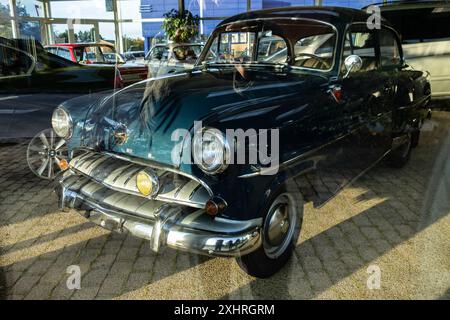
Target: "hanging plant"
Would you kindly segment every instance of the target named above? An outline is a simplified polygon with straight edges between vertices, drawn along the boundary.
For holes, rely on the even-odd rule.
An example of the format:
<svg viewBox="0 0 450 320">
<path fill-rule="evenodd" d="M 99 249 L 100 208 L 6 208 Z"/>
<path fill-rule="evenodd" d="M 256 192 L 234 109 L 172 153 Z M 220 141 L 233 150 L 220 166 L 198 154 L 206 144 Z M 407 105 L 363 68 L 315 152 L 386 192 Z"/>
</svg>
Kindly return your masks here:
<svg viewBox="0 0 450 320">
<path fill-rule="evenodd" d="M 163 27 L 169 39 L 177 43 L 189 42 L 193 38 L 198 35 L 199 23 L 199 19 L 198 15 L 193 15 L 190 11 L 186 10 L 182 13 L 177 10 L 173 9 L 172 10 L 164 14 L 164 18 Z"/>
</svg>

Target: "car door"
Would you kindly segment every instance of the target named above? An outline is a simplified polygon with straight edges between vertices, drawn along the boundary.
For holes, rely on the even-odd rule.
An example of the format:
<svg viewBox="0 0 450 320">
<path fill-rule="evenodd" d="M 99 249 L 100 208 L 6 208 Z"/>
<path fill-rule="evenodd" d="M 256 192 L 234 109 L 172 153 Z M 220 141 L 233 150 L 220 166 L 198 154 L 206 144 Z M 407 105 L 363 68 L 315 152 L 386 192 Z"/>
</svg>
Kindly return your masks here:
<svg viewBox="0 0 450 320">
<path fill-rule="evenodd" d="M 13 125 L 17 115 L 19 107 L 22 101 L 30 96 L 29 92 L 30 84 L 30 77 L 35 64 L 33 57 L 27 53 L 16 48 L 4 45 L 0 45 L 0 137 L 14 138 L 17 134 Z"/>
<path fill-rule="evenodd" d="M 365 24 L 354 24 L 347 30 L 341 62 L 341 74 L 337 84 L 341 89 L 342 100 L 341 102 L 342 112 L 347 115 L 347 131 L 352 134 L 352 139 L 348 139 L 353 144 L 349 149 L 348 155 L 352 157 L 353 171 L 359 174 L 380 160 L 390 147 L 389 140 L 392 128 L 389 100 L 390 91 L 392 87 L 390 80 L 380 69 L 378 38 L 378 30 L 369 30 Z M 358 55 L 362 61 L 361 69 L 348 72 L 345 68 L 345 59 L 351 55 Z"/>
</svg>

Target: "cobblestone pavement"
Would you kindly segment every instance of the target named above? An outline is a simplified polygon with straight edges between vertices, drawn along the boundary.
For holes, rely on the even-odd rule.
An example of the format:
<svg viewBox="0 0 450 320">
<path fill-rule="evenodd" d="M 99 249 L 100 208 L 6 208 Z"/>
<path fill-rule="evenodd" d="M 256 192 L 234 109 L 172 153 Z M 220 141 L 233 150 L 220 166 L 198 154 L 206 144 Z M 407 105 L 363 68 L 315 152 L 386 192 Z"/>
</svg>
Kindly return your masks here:
<svg viewBox="0 0 450 320">
<path fill-rule="evenodd" d="M 167 249 L 157 255 L 150 251 L 148 243 L 128 235 L 111 233 L 89 223 L 73 212 L 58 212 L 52 183 L 37 178 L 28 170 L 25 159 L 26 142 L 0 146 L 0 263 L 3 294 L 9 299 L 111 299 L 149 299 L 188 298 L 197 299 L 240 298 L 297 299 L 308 298 L 365 299 L 406 298 L 449 299 L 450 279 L 450 113 L 438 113 L 426 125 L 420 145 L 414 152 L 410 163 L 401 170 L 391 169 L 381 163 L 319 210 L 308 205 L 306 209 L 302 234 L 290 263 L 273 278 L 263 280 L 252 278 L 241 271 L 233 259 L 207 258 Z M 79 265 L 82 275 L 81 290 L 68 290 L 66 283 L 69 276 L 66 269 L 71 265 Z M 367 284 L 373 270 L 381 272 L 380 289 L 369 290 Z"/>
</svg>

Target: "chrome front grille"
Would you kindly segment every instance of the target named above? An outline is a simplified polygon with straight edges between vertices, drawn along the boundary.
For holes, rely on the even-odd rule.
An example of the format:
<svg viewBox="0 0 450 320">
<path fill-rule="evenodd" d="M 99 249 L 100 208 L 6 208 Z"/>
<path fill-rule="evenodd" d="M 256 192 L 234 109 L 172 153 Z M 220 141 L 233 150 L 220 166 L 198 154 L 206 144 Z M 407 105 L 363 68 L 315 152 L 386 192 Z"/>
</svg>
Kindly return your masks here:
<svg viewBox="0 0 450 320">
<path fill-rule="evenodd" d="M 134 162 L 109 154 L 97 153 L 89 151 L 76 156 L 70 162 L 70 168 L 76 174 L 84 176 L 89 180 L 96 183 L 86 189 L 92 188 L 95 194 L 97 188 L 105 188 L 145 199 L 150 199 L 162 202 L 179 204 L 191 207 L 200 208 L 204 208 L 206 202 L 211 196 L 206 187 L 196 180 L 165 168 L 158 168 Z M 158 176 L 159 184 L 159 189 L 157 194 L 153 198 L 142 195 L 137 188 L 136 183 L 136 177 L 138 173 L 144 169 L 151 170 Z"/>
</svg>

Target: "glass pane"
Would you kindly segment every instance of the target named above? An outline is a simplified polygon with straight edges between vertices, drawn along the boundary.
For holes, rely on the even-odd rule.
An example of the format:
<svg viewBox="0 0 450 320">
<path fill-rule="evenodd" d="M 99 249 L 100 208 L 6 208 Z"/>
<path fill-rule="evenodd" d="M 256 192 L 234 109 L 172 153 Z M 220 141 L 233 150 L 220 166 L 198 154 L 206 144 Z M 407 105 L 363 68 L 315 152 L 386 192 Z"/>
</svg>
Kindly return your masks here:
<svg viewBox="0 0 450 320">
<path fill-rule="evenodd" d="M 100 39 L 111 43 L 115 43 L 115 38 L 114 23 L 105 23 L 101 22 L 103 23 L 99 23 L 99 29 Z"/>
<path fill-rule="evenodd" d="M 400 57 L 398 44 L 394 34 L 390 31 L 383 28 L 380 32 L 380 40 L 381 62 L 381 66 L 395 66 L 400 64 Z"/>
<path fill-rule="evenodd" d="M 23 75 L 29 73 L 32 65 L 32 59 L 27 55 L 20 51 L 2 46 L 0 46 L 0 77 L 5 76 L 12 76 Z"/>
<path fill-rule="evenodd" d="M 12 31 L 11 22 L 8 17 L 9 17 L 9 8 L 8 1 L 6 0 L 0 0 L 0 36 L 3 37 L 8 38 L 12 38 Z"/>
<path fill-rule="evenodd" d="M 331 69 L 333 62 L 335 45 L 336 43 L 336 33 L 330 28 L 324 28 L 323 33 L 310 36 L 305 36 L 298 40 L 295 46 L 295 60 L 294 65 L 296 66 L 313 69 L 326 70 Z"/>
<path fill-rule="evenodd" d="M 28 37 L 36 40 L 40 42 L 41 42 L 42 39 L 41 34 L 41 27 L 39 22 L 35 21 L 20 21 L 19 24 L 19 28 L 21 37 Z"/>
<path fill-rule="evenodd" d="M 266 9 L 279 7 L 296 6 L 309 6 L 314 5 L 314 0 L 293 0 L 289 1 L 269 0 L 263 0 L 259 2 L 261 2 L 262 6 L 260 9 Z"/>
<path fill-rule="evenodd" d="M 131 51 L 144 51 L 144 39 L 142 36 L 142 25 L 139 21 L 135 23 L 133 22 L 131 23 L 122 23 L 122 30 L 123 38 L 124 52 Z"/>
<path fill-rule="evenodd" d="M 75 42 L 78 43 L 94 42 L 94 33 L 93 26 L 91 25 L 81 25 L 75 24 L 73 25 L 74 29 L 74 32 Z"/>
<path fill-rule="evenodd" d="M 58 44 L 59 43 L 68 43 L 69 39 L 68 36 L 68 32 L 67 25 L 63 24 L 52 24 L 53 34 L 54 42 Z"/>
<path fill-rule="evenodd" d="M 382 1 L 364 0 L 322 0 L 322 5 L 325 6 L 335 6 L 348 7 L 355 8 L 359 9 L 372 4 L 376 3 L 380 3 Z"/>
<path fill-rule="evenodd" d="M 106 8 L 106 4 L 105 0 L 83 0 L 81 1 L 51 1 L 51 12 L 53 18 L 69 18 L 73 20 L 73 23 L 77 23 L 77 20 L 82 18 L 85 19 L 93 19 L 101 17 L 103 19 L 113 19 L 113 11 L 106 11 L 110 8 Z"/>
<path fill-rule="evenodd" d="M 260 36 L 258 48 L 258 53 L 257 60 L 260 62 L 281 63 L 285 63 L 288 57 L 287 50 L 287 45 L 284 39 L 278 36 L 272 34 L 272 32 L 264 32 L 263 36 Z"/>
<path fill-rule="evenodd" d="M 16 1 L 17 12 L 18 16 L 37 17 L 44 17 L 43 4 L 41 1 L 31 0 L 18 0 L 20 1 Z"/>
</svg>

